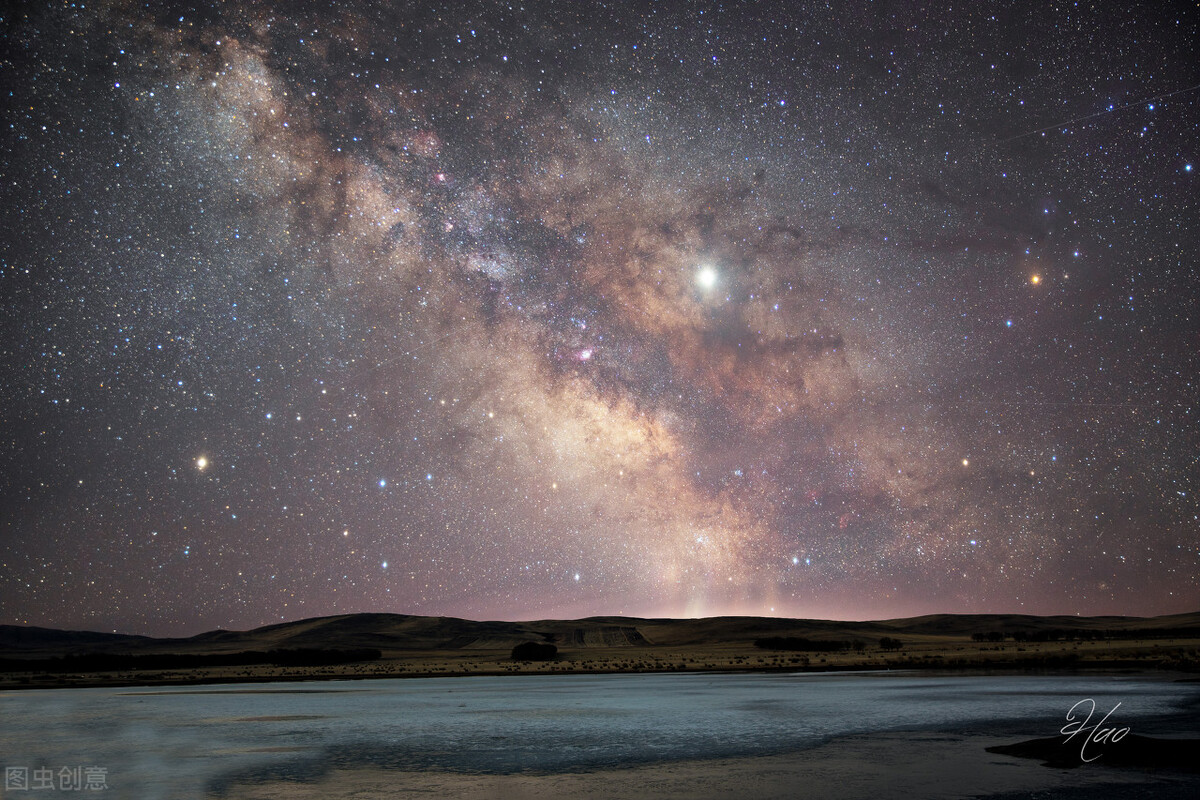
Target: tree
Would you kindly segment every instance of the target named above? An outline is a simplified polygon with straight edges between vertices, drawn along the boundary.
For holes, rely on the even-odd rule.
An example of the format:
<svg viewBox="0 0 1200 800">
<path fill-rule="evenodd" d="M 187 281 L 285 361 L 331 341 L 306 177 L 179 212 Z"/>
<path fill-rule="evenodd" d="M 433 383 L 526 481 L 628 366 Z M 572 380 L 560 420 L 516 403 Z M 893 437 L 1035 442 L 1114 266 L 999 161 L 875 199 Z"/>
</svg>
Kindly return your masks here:
<svg viewBox="0 0 1200 800">
<path fill-rule="evenodd" d="M 885 636 L 881 638 L 879 644 L 882 649 L 887 650 L 896 650 L 903 647 L 903 643 L 897 639 Z"/>
<path fill-rule="evenodd" d="M 557 657 L 557 647 L 553 644 L 528 641 L 517 645 L 512 649 L 511 659 L 515 661 L 543 661 L 552 660 Z"/>
</svg>

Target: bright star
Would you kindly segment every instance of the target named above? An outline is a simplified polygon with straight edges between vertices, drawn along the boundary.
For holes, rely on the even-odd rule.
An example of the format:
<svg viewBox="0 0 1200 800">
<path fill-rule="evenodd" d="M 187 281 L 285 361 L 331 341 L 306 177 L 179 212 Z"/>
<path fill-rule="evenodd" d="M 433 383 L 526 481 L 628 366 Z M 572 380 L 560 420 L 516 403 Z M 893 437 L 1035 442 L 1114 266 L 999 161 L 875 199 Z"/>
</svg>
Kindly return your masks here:
<svg viewBox="0 0 1200 800">
<path fill-rule="evenodd" d="M 702 265 L 698 270 L 696 274 L 696 283 L 703 289 L 708 290 L 714 288 L 718 279 L 718 273 L 714 268 L 708 265 Z"/>
<path fill-rule="evenodd" d="M 208 459 L 204 456 L 201 456 L 196 459 L 195 463 L 198 470 L 202 471 L 205 470 L 209 463 Z"/>
</svg>

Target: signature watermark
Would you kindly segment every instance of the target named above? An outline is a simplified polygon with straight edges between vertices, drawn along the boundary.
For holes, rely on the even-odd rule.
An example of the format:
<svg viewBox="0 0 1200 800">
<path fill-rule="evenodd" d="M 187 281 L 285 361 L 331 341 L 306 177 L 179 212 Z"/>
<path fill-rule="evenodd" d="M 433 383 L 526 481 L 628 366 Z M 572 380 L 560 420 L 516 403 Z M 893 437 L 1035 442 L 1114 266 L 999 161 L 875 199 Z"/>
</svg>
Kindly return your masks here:
<svg viewBox="0 0 1200 800">
<path fill-rule="evenodd" d="M 1103 753 L 1097 753 L 1091 757 L 1087 756 L 1089 745 L 1100 746 L 1104 744 L 1118 742 L 1130 732 L 1129 728 L 1104 727 L 1110 717 L 1121 705 L 1120 701 L 1095 724 L 1089 724 L 1096 712 L 1097 705 L 1094 699 L 1088 698 L 1075 703 L 1068 711 L 1066 715 L 1067 724 L 1059 731 L 1067 737 L 1064 744 L 1082 733 L 1084 737 L 1080 746 L 1080 757 L 1083 762 L 1089 763 L 1099 758 Z M 1086 711 L 1086 717 L 1081 717 Z"/>
<path fill-rule="evenodd" d="M 107 790 L 108 768 L 99 766 L 84 766 L 80 765 L 55 768 L 43 766 L 31 768 L 27 766 L 5 766 L 4 788 L 8 791 L 36 791 L 41 790 L 80 791 L 85 790 L 94 791 Z"/>
</svg>

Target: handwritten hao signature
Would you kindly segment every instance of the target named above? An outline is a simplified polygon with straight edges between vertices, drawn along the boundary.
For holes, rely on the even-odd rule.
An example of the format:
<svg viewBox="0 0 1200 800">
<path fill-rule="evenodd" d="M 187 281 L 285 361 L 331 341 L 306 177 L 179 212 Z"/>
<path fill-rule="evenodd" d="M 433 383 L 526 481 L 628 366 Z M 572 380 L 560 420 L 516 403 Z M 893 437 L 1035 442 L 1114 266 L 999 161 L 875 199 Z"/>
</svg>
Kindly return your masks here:
<svg viewBox="0 0 1200 800">
<path fill-rule="evenodd" d="M 1102 752 L 1090 757 L 1086 755 L 1089 745 L 1099 745 L 1118 742 L 1128 734 L 1130 730 L 1127 726 L 1122 728 L 1103 727 L 1109 718 L 1123 703 L 1118 702 L 1097 724 L 1089 725 L 1097 707 L 1096 701 L 1090 698 L 1076 702 L 1066 714 L 1067 723 L 1059 732 L 1067 736 L 1065 742 L 1069 742 L 1079 733 L 1085 734 L 1080 750 L 1081 760 L 1086 763 L 1091 762 L 1099 758 Z M 1078 711 L 1086 710 L 1086 717 L 1080 720 Z"/>
</svg>

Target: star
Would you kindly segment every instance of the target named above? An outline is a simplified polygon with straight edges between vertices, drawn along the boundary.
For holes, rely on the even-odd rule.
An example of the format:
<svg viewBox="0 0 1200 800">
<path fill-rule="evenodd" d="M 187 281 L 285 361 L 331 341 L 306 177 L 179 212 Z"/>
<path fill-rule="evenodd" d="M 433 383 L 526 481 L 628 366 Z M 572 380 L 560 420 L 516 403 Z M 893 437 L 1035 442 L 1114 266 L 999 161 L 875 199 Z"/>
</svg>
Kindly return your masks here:
<svg viewBox="0 0 1200 800">
<path fill-rule="evenodd" d="M 1194 48 L 1186 30 L 1163 31 L 1156 15 L 1089 4 L 1065 28 L 1022 5 L 985 33 L 966 4 L 905 29 L 905 45 L 785 2 L 760 15 L 704 14 L 701 36 L 685 3 L 655 3 L 655 15 L 608 15 L 597 26 L 529 3 L 518 13 L 488 2 L 458 21 L 434 4 L 340 0 L 336 10 L 229 0 L 202 21 L 141 14 L 127 3 L 30 4 L 13 28 L 20 53 L 4 63 L 12 108 L 0 157 L 11 228 L 0 267 L 4 288 L 5 517 L 28 521 L 28 531 L 0 540 L 0 622 L 174 635 L 355 610 L 531 620 L 563 613 L 761 613 L 830 617 L 997 610 L 1131 614 L 1185 612 L 1200 590 L 1195 551 L 1178 548 L 1196 513 L 1189 480 L 1199 440 L 1190 419 L 1200 354 L 1189 347 L 1197 289 L 1178 259 L 1194 251 L 1194 90 L 1169 85 Z M 781 31 L 801 31 L 825 53 L 814 60 L 779 46 Z M 1139 566 L 1114 566 L 1098 543 L 1136 545 Z M 61 552 L 86 553 L 95 581 L 61 566 Z M 1000 58 L 1053 39 L 1054 60 Z M 1119 86 L 1124 99 L 1103 98 L 1104 115 L 1088 115 L 1097 86 Z M 377 591 L 384 558 L 405 578 Z M 1093 30 L 1106 30 L 1107 59 L 1094 59 Z M 174 573 L 185 540 L 199 557 Z M 57 32 L 107 31 L 101 54 L 94 39 Z"/>
</svg>

